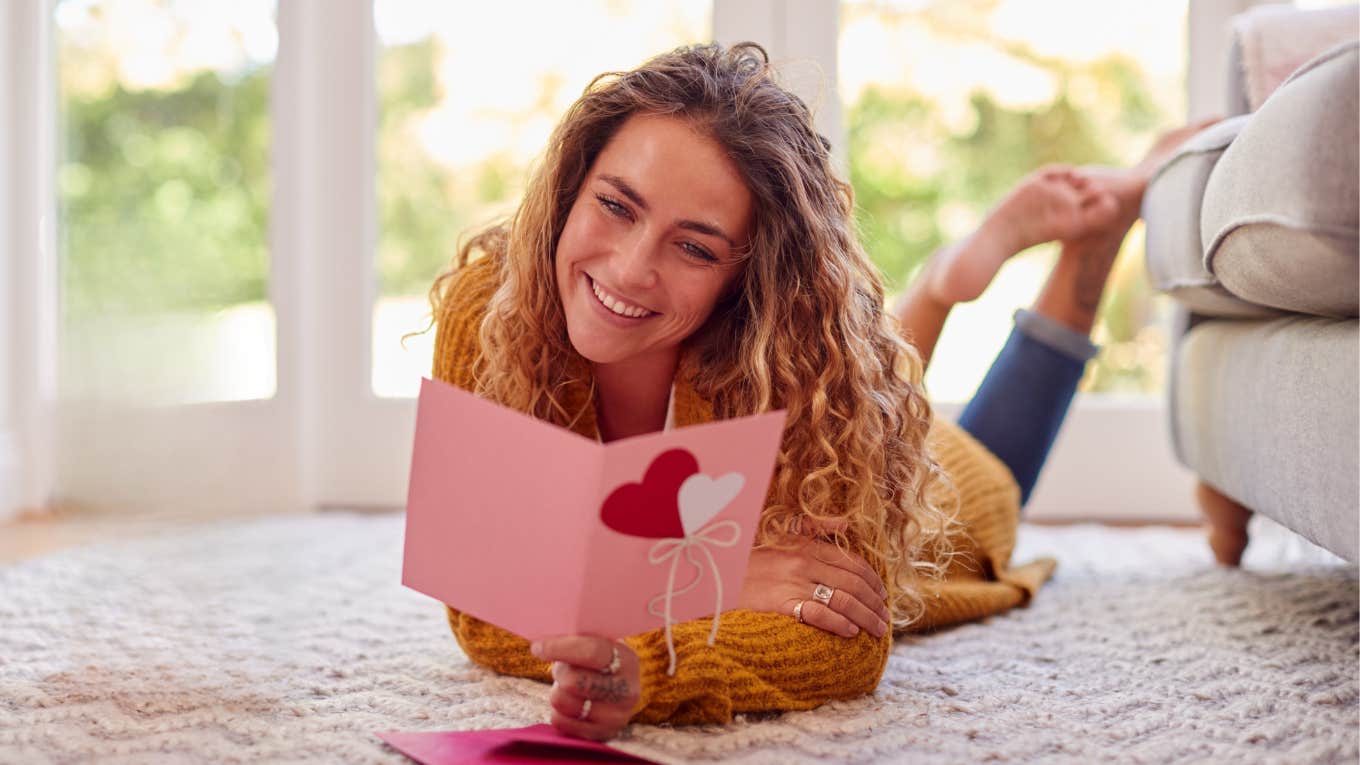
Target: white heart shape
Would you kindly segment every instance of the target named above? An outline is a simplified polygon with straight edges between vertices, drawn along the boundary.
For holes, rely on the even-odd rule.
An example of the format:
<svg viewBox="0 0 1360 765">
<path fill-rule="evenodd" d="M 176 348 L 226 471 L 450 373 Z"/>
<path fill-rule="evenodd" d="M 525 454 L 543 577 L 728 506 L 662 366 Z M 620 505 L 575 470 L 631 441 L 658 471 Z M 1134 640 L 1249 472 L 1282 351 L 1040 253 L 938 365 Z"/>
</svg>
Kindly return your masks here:
<svg viewBox="0 0 1360 765">
<path fill-rule="evenodd" d="M 715 479 L 701 473 L 694 474 L 683 482 L 678 493 L 678 503 L 681 522 L 686 535 L 691 535 L 698 531 L 729 504 L 740 492 L 745 482 L 744 476 L 736 472 L 732 472 Z"/>
</svg>

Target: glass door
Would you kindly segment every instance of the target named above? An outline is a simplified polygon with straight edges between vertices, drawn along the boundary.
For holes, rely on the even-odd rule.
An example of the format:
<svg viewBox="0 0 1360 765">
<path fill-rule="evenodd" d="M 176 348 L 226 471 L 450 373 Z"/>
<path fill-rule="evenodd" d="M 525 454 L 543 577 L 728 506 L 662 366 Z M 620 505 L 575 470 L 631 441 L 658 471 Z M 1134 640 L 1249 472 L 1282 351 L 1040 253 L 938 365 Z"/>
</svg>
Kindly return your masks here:
<svg viewBox="0 0 1360 765">
<path fill-rule="evenodd" d="M 278 396 L 277 317 L 271 294 L 271 99 L 278 42 L 274 0 L 214 4 L 179 0 L 56 0 L 48 5 L 55 72 L 55 200 L 58 274 L 57 363 L 58 430 L 57 471 L 62 494 L 76 504 L 121 512 L 279 509 L 298 494 L 287 403 Z"/>
</svg>

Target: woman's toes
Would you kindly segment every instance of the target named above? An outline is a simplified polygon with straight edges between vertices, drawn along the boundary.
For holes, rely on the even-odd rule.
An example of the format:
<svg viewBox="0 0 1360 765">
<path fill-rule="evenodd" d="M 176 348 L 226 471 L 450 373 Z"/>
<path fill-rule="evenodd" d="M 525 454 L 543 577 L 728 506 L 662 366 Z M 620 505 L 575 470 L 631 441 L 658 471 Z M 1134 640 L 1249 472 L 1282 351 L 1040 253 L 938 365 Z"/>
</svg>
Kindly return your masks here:
<svg viewBox="0 0 1360 765">
<path fill-rule="evenodd" d="M 1119 215 L 1119 201 L 1115 195 L 1107 191 L 1100 191 L 1087 199 L 1082 206 L 1086 225 L 1090 229 L 1098 229 L 1113 223 Z"/>
</svg>

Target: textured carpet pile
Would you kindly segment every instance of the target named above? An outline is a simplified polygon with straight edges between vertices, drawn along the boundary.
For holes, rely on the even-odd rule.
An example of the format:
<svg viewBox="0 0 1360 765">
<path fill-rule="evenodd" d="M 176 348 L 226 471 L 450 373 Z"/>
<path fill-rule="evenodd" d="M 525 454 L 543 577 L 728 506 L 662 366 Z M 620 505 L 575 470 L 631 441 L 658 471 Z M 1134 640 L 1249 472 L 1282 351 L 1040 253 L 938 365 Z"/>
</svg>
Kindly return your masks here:
<svg viewBox="0 0 1360 765">
<path fill-rule="evenodd" d="M 80 548 L 0 568 L 0 763 L 285 762 L 406 763 L 371 734 L 376 730 L 440 730 L 529 725 L 546 720 L 546 686 L 496 675 L 468 663 L 450 635 L 438 603 L 399 585 L 402 517 L 323 514 L 201 526 L 152 538 Z M 1356 570 L 1284 533 L 1258 533 L 1242 571 L 1214 567 L 1200 533 L 1192 530 L 1027 527 L 1016 559 L 1048 554 L 1061 560 L 1056 577 L 1028 609 L 927 636 L 899 639 L 877 694 L 803 713 L 743 717 L 730 726 L 694 728 L 633 726 L 619 745 L 667 761 L 799 762 L 1355 762 L 1360 756 Z"/>
</svg>

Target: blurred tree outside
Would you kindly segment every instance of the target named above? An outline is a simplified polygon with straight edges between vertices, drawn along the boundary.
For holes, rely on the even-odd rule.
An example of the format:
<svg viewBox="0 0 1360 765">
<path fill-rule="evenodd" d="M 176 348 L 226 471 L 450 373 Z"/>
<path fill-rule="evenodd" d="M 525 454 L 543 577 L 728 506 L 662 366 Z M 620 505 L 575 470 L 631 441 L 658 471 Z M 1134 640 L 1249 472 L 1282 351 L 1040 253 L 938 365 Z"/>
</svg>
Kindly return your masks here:
<svg viewBox="0 0 1360 765">
<path fill-rule="evenodd" d="M 131 91 L 117 81 L 103 97 L 89 97 L 63 78 L 62 98 L 67 154 L 58 174 L 67 255 L 63 280 L 66 307 L 77 316 L 97 312 L 157 312 L 171 310 L 208 310 L 265 299 L 267 286 L 268 164 L 269 131 L 268 108 L 269 72 L 256 69 L 235 83 L 226 83 L 214 72 L 197 72 L 179 89 L 168 91 Z"/>
<path fill-rule="evenodd" d="M 54 5 L 58 130 L 57 188 L 61 310 L 59 384 L 63 397 L 154 405 L 269 398 L 276 388 L 274 311 L 268 300 L 270 183 L 270 84 L 277 41 L 273 0 L 238 0 L 227 5 L 175 0 L 60 0 Z"/>
</svg>

